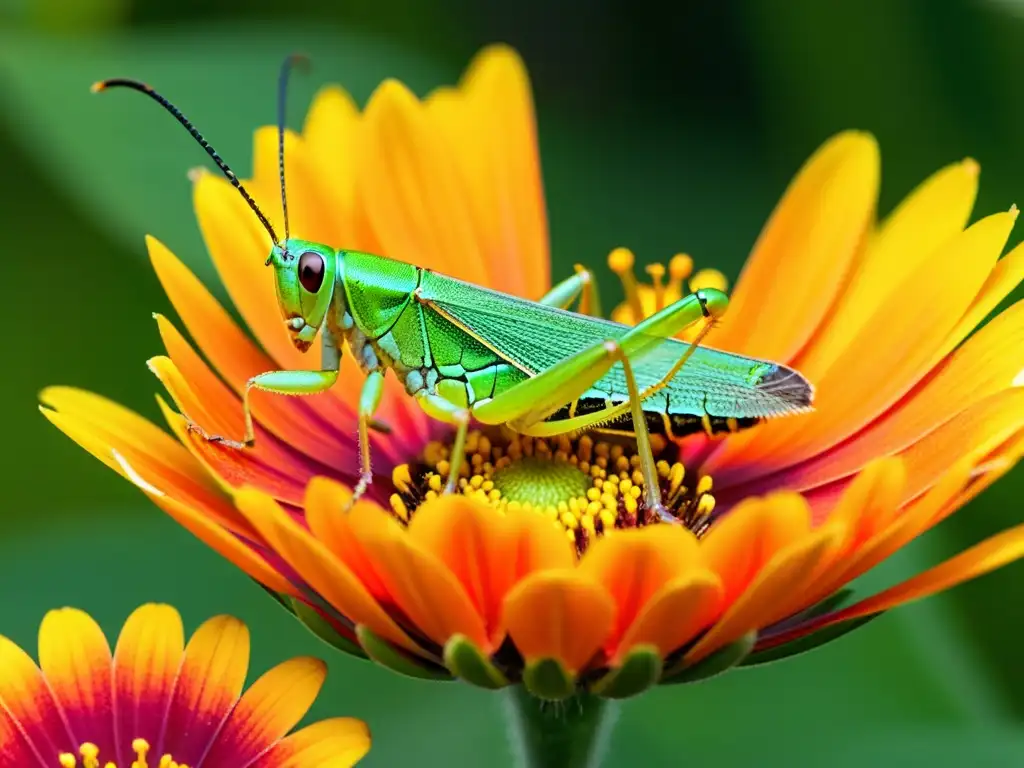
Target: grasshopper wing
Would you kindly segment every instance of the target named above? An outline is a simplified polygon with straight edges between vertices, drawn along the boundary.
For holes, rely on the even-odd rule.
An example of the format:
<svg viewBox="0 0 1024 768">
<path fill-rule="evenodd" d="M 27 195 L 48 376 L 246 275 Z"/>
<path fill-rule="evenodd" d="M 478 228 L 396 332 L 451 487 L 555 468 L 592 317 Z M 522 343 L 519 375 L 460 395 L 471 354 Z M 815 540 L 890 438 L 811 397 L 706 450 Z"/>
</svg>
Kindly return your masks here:
<svg viewBox="0 0 1024 768">
<path fill-rule="evenodd" d="M 628 326 L 540 304 L 426 271 L 419 292 L 420 300 L 498 355 L 531 376 L 605 339 L 618 339 L 629 330 Z M 786 366 L 700 346 L 666 387 L 653 394 L 644 404 L 648 408 L 686 414 L 744 418 L 766 418 L 808 410 L 813 397 L 813 387 L 800 373 Z M 643 390 L 660 382 L 690 346 L 677 339 L 654 339 L 633 365 L 638 386 Z M 626 397 L 625 375 L 619 364 L 593 384 L 591 396 L 618 402 Z"/>
</svg>

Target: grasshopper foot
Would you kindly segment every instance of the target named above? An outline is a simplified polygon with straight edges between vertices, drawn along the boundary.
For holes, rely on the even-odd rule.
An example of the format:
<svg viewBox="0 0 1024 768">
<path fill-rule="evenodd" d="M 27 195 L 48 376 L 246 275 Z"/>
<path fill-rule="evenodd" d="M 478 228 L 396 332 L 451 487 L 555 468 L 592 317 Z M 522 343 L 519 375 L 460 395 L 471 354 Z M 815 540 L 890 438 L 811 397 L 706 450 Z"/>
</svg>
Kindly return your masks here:
<svg viewBox="0 0 1024 768">
<path fill-rule="evenodd" d="M 668 512 L 665 506 L 660 502 L 652 505 L 648 508 L 648 516 L 657 516 L 659 522 L 678 525 L 682 523 L 678 518 Z"/>
<path fill-rule="evenodd" d="M 360 477 L 353 491 L 350 499 L 345 505 L 343 512 L 347 513 L 366 492 L 372 483 L 372 473 L 368 472 L 361 472 Z"/>
<path fill-rule="evenodd" d="M 245 441 L 237 441 L 218 435 L 211 434 L 186 416 L 186 426 L 188 431 L 197 435 L 205 441 L 221 445 L 238 450 L 242 450 L 254 447 L 255 440 Z"/>
</svg>

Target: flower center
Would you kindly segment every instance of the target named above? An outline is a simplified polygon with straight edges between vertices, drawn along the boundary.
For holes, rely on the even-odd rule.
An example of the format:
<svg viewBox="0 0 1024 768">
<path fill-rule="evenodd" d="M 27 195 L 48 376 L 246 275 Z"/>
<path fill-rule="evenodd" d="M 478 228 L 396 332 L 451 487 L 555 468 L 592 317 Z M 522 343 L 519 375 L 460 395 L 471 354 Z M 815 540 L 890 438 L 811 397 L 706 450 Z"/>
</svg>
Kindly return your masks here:
<svg viewBox="0 0 1024 768">
<path fill-rule="evenodd" d="M 99 748 L 91 742 L 83 742 L 79 748 L 79 756 L 66 752 L 60 754 L 58 760 L 61 768 L 113 768 L 117 768 L 116 764 L 112 761 L 101 762 L 99 756 Z M 151 767 L 147 760 L 147 756 L 151 748 L 149 743 L 145 739 L 137 738 L 132 741 L 131 747 L 136 756 L 129 768 L 190 768 L 186 765 L 178 763 L 169 755 L 163 755 L 158 762 Z"/>
<path fill-rule="evenodd" d="M 457 491 L 488 504 L 500 514 L 523 510 L 545 515 L 562 528 L 581 554 L 594 539 L 617 529 L 639 527 L 659 521 L 656 513 L 647 509 L 640 458 L 633 443 L 597 440 L 590 435 L 544 439 L 522 436 L 500 428 L 472 431 L 467 438 Z M 699 536 L 710 526 L 714 503 L 711 477 L 705 476 L 685 484 L 686 474 L 675 447 L 659 440 L 655 460 L 663 503 L 671 515 Z M 445 441 L 428 443 L 418 461 L 397 467 L 392 475 L 396 491 L 391 498 L 391 509 L 401 521 L 408 522 L 421 504 L 442 494 L 451 464 L 451 445 Z"/>
</svg>

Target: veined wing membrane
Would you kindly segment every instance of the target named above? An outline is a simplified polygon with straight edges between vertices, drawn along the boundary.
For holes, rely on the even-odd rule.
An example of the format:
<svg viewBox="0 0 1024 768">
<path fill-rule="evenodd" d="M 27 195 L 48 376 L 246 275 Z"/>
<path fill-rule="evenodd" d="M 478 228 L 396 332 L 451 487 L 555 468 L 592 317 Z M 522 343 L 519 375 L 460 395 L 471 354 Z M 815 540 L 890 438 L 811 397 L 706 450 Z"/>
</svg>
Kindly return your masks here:
<svg viewBox="0 0 1024 768">
<path fill-rule="evenodd" d="M 512 364 L 533 375 L 601 341 L 620 338 L 631 328 L 617 323 L 538 304 L 427 271 L 419 288 L 420 299 L 436 309 L 440 314 L 475 337 Z M 744 418 L 766 418 L 808 409 L 814 389 L 795 369 L 702 346 L 698 348 L 668 385 L 645 401 L 645 407 L 673 412 Z M 633 361 L 637 384 L 642 390 L 659 382 L 687 350 L 690 344 L 676 339 L 653 339 Z M 616 365 L 593 385 L 590 395 L 618 401 L 625 399 L 626 387 L 622 365 Z"/>
</svg>

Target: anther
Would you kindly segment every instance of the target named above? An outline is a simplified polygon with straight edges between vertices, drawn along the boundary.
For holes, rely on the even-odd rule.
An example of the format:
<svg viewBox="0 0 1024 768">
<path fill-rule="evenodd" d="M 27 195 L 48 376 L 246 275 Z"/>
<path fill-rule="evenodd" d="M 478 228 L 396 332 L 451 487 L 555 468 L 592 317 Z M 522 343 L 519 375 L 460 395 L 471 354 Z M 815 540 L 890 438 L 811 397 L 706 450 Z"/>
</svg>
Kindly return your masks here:
<svg viewBox="0 0 1024 768">
<path fill-rule="evenodd" d="M 724 292 L 728 289 L 728 281 L 724 275 L 716 269 L 706 268 L 698 271 L 690 280 L 690 287 L 693 292 L 703 289 L 712 288 Z"/>
</svg>

